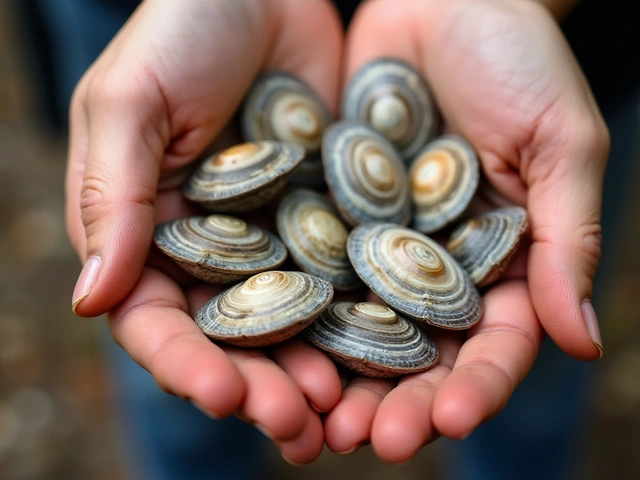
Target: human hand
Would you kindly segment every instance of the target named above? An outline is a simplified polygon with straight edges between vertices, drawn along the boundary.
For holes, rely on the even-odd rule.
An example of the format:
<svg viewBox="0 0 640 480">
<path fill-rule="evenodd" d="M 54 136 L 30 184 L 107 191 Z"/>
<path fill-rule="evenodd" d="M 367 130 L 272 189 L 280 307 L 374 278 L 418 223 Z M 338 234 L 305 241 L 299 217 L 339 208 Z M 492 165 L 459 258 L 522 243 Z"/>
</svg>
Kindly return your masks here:
<svg viewBox="0 0 640 480">
<path fill-rule="evenodd" d="M 232 0 L 214 2 L 149 0 L 140 7 L 78 84 L 72 103 L 69 161 L 66 186 L 68 232 L 75 249 L 85 264 L 73 295 L 74 312 L 82 316 L 94 316 L 109 311 L 108 322 L 115 340 L 169 392 L 191 401 L 210 414 L 221 418 L 234 412 L 263 429 L 280 447 L 285 457 L 295 462 L 309 462 L 321 452 L 324 432 L 317 411 L 328 411 L 338 400 L 341 391 L 337 371 L 326 356 L 297 340 L 272 350 L 269 357 L 257 351 L 221 348 L 210 342 L 191 319 L 196 309 L 216 292 L 216 287 L 189 284 L 185 277 L 148 259 L 154 224 L 194 212 L 181 196 L 175 178 L 222 132 L 257 73 L 262 69 L 283 69 L 302 78 L 335 110 L 342 42 L 342 30 L 334 11 L 323 1 L 272 0 L 263 2 Z"/>
<path fill-rule="evenodd" d="M 580 70 L 552 16 L 535 2 L 505 0 L 405 1 L 400 9 L 394 0 L 371 0 L 359 9 L 347 37 L 346 51 L 347 78 L 368 61 L 381 57 L 395 57 L 407 61 L 425 74 L 450 130 L 463 134 L 477 149 L 485 176 L 498 192 L 512 202 L 527 206 L 531 229 L 531 245 L 523 247 L 507 279 L 488 290 L 484 298 L 485 314 L 479 323 L 464 335 L 449 333 L 437 333 L 442 361 L 430 371 L 404 378 L 398 383 L 356 378 L 345 389 L 341 400 L 325 421 L 326 444 L 335 451 L 349 451 L 370 440 L 379 457 L 394 464 L 409 460 L 422 445 L 439 434 L 460 439 L 501 411 L 514 389 L 530 370 L 540 347 L 544 329 L 565 352 L 581 360 L 593 360 L 602 356 L 601 338 L 591 304 L 592 281 L 600 254 L 600 203 L 603 174 L 608 148 L 608 132 Z"/>
</svg>

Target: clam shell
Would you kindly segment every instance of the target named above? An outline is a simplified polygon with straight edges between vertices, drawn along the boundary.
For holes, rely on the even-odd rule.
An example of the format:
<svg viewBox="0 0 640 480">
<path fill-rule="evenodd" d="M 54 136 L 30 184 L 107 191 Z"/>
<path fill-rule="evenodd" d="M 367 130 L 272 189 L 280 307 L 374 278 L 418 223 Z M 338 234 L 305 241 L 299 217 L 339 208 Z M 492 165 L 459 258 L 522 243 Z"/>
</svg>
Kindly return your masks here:
<svg viewBox="0 0 640 480">
<path fill-rule="evenodd" d="M 276 268 L 286 260 L 287 251 L 283 243 L 274 235 L 242 220 L 224 215 L 214 214 L 207 217 L 188 217 L 164 223 L 155 228 L 154 241 L 161 251 L 170 257 L 184 269 L 197 278 L 210 283 L 227 283 L 245 279 L 259 272 Z"/>
<path fill-rule="evenodd" d="M 476 154 L 472 147 L 462 138 L 456 135 L 444 135 L 431 142 L 422 150 L 418 154 L 412 163 L 409 174 L 410 178 L 413 202 L 415 207 L 414 222 L 414 228 L 424 233 L 431 233 L 436 231 L 460 217 L 468 206 L 478 186 L 479 180 L 479 166 Z"/>
<path fill-rule="evenodd" d="M 196 315 L 195 321 L 207 336 L 213 339 L 239 346 L 256 347 L 278 343 L 292 337 L 310 324 L 330 303 L 333 296 L 333 289 L 330 283 L 316 277 L 300 272 L 269 271 L 260 273 L 233 287 L 210 300 Z"/>
<path fill-rule="evenodd" d="M 301 162 L 304 155 L 304 149 L 297 145 L 271 141 L 259 141 L 240 144 L 208 157 L 193 173 L 185 185 L 183 192 L 186 198 L 208 209 L 219 212 L 244 212 L 254 210 L 265 205 L 284 187 L 287 175 Z"/>
<path fill-rule="evenodd" d="M 479 294 L 469 276 L 448 253 L 445 249 L 428 237 L 411 229 L 387 223 L 372 223 L 356 227 L 349 235 L 347 242 L 347 251 L 355 270 L 370 289 L 392 308 L 412 318 L 436 326 L 449 329 L 465 329 L 474 325 L 482 316 L 482 306 Z"/>
<path fill-rule="evenodd" d="M 326 351 L 334 360 L 363 375 L 374 377 L 390 377 L 423 371 L 433 366 L 437 361 L 439 353 L 437 347 L 422 331 L 409 321 L 386 307 L 373 303 L 359 303 L 341 302 L 331 304 L 304 332 L 307 339 L 316 346 Z"/>
<path fill-rule="evenodd" d="M 274 140 L 297 144 L 305 148 L 307 156 L 299 166 L 294 170 L 289 178 L 290 183 L 314 186 L 320 186 L 324 184 L 321 159 L 319 154 L 324 131 L 331 121 L 331 114 L 317 94 L 303 81 L 287 73 L 274 71 L 265 73 L 258 77 L 251 88 L 244 101 L 241 114 L 243 135 L 248 141 Z"/>
<path fill-rule="evenodd" d="M 343 96 L 341 108 L 343 118 L 363 121 L 375 128 L 394 144 L 404 159 L 410 159 L 437 133 L 439 118 L 435 104 L 427 84 L 419 72 L 407 63 L 394 59 L 385 58 L 376 60 L 366 65 L 355 74 L 347 87 Z"/>
<path fill-rule="evenodd" d="M 346 253 L 346 242 L 348 231 L 337 212 L 323 196 L 313 191 L 305 189 L 296 189 L 287 194 L 280 202 L 277 213 L 277 226 L 280 237 L 289 250 L 292 258 L 303 271 L 331 282 L 336 289 L 345 290 L 354 288 L 361 283 L 353 268 Z"/>
<path fill-rule="evenodd" d="M 406 225 L 411 219 L 411 204 L 408 179 L 404 165 L 391 144 L 373 129 L 361 123 L 348 121 L 341 121 L 331 125 L 325 132 L 322 149 L 326 180 L 337 207 L 345 221 L 351 226 L 374 221 L 386 221 Z"/>
<path fill-rule="evenodd" d="M 486 286 L 499 278 L 507 267 L 520 242 L 521 238 L 527 227 L 527 214 L 525 209 L 521 207 L 508 207 L 491 211 L 463 223 L 453 231 L 446 247 L 451 254 L 469 274 L 471 278 L 478 287 Z"/>
</svg>

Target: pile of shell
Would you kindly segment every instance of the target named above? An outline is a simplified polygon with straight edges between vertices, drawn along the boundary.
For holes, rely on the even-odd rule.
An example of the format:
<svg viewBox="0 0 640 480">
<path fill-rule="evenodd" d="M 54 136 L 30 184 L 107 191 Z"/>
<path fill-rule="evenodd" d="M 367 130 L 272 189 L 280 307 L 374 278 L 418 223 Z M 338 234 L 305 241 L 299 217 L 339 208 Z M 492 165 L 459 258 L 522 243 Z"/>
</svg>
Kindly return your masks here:
<svg viewBox="0 0 640 480">
<path fill-rule="evenodd" d="M 461 218 L 479 185 L 479 165 L 474 149 L 462 138 L 452 135 L 435 137 L 440 119 L 425 80 L 412 68 L 396 60 L 382 59 L 370 63 L 354 76 L 343 97 L 342 120 L 331 124 L 331 116 L 315 93 L 298 79 L 283 73 L 267 73 L 258 78 L 245 99 L 241 114 L 245 143 L 218 153 L 205 160 L 184 185 L 185 197 L 216 213 L 207 217 L 185 218 L 157 226 L 155 241 L 158 247 L 194 276 L 207 282 L 229 283 L 247 279 L 210 300 L 196 315 L 196 322 L 210 338 L 236 345 L 258 347 L 281 342 L 304 330 L 308 340 L 354 371 L 371 376 L 394 376 L 431 368 L 439 358 L 436 346 L 414 322 L 450 329 L 468 329 L 482 316 L 482 302 L 476 286 L 485 286 L 500 276 L 526 227 L 526 212 L 518 207 L 491 212 L 460 225 L 453 232 L 446 249 L 427 236 Z M 295 188 L 279 199 L 276 222 L 279 237 L 225 213 L 243 213 L 266 206 L 288 183 L 321 189 L 328 187 L 329 196 L 307 188 Z M 368 303 L 331 303 L 334 291 L 358 288 L 363 282 L 388 305 Z M 302 272 L 276 270 L 287 259 L 287 251 Z"/>
</svg>

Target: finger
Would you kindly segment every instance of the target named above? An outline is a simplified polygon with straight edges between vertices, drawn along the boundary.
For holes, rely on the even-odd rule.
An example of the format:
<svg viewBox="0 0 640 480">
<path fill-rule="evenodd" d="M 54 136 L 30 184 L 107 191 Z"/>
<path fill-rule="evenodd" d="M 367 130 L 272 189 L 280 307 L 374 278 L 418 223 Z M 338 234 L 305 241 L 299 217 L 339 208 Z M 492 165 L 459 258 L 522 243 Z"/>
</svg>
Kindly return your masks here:
<svg viewBox="0 0 640 480">
<path fill-rule="evenodd" d="M 165 391 L 191 401 L 211 415 L 218 418 L 231 414 L 241 406 L 245 393 L 245 383 L 240 372 L 222 350 L 208 340 L 187 313 L 186 299 L 178 286 L 162 274 L 151 269 L 145 269 L 136 287 L 121 305 L 108 315 L 108 321 L 113 337 L 129 354 L 133 359 L 150 372 Z"/>
<path fill-rule="evenodd" d="M 301 435 L 308 421 L 308 415 L 311 410 L 300 390 L 286 373 L 261 352 L 256 350 L 225 347 L 225 350 L 240 372 L 246 383 L 246 395 L 240 410 L 242 418 L 253 423 L 267 436 L 275 442 L 292 440 Z"/>
<path fill-rule="evenodd" d="M 485 312 L 479 324 L 471 330 L 457 357 L 453 370 L 441 386 L 434 401 L 432 414 L 433 424 L 442 435 L 458 439 L 463 438 L 472 432 L 477 426 L 493 417 L 503 409 L 514 390 L 530 370 L 539 351 L 543 336 L 543 332 L 537 319 L 525 282 L 512 281 L 498 285 L 488 291 L 484 297 Z"/>
<path fill-rule="evenodd" d="M 412 458 L 422 446 L 434 439 L 437 434 L 432 424 L 432 406 L 436 393 L 451 371 L 460 347 L 460 335 L 446 333 L 437 342 L 440 352 L 440 357 L 437 365 L 426 372 L 407 376 L 400 381 L 397 387 L 390 392 L 381 403 L 376 413 L 371 430 L 371 442 L 377 456 L 388 463 L 399 464 L 406 462 Z"/>
<path fill-rule="evenodd" d="M 363 377 L 355 377 L 346 387 L 339 402 L 325 419 L 325 440 L 328 448 L 337 453 L 345 454 L 353 452 L 363 445 L 369 443 L 371 427 L 376 411 L 383 399 L 394 387 L 397 380 L 389 379 L 375 379 Z"/>
<path fill-rule="evenodd" d="M 300 338 L 295 338 L 271 349 L 269 355 L 292 379 L 297 385 L 317 412 L 327 412 L 333 408 L 339 400 L 341 395 L 341 386 L 338 372 L 334 364 L 327 355 Z"/>
<path fill-rule="evenodd" d="M 288 441 L 276 442 L 281 451 L 282 456 L 288 463 L 295 464 L 306 464 L 311 462 L 318 458 L 322 451 L 324 444 L 324 436 L 322 423 L 318 414 L 309 410 L 307 414 L 307 421 L 304 429 L 298 437 Z"/>
</svg>

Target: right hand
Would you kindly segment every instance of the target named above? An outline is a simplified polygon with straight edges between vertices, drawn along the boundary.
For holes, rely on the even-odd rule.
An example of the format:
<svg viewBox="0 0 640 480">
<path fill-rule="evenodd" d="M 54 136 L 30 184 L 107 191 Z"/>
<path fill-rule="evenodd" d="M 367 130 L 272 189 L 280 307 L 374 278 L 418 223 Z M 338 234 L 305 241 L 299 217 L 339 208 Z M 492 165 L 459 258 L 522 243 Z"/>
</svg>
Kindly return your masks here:
<svg viewBox="0 0 640 480">
<path fill-rule="evenodd" d="M 193 213 L 176 187 L 158 188 L 190 163 L 221 133 L 256 75 L 263 69 L 282 69 L 297 75 L 311 85 L 335 112 L 343 33 L 337 15 L 325 0 L 271 0 L 267 1 L 223 0 L 217 2 L 149 0 L 143 3 L 77 85 L 70 113 L 71 132 L 67 181 L 67 228 L 75 249 L 85 265 L 73 295 L 74 312 L 82 316 L 94 316 L 109 312 L 108 322 L 115 340 L 169 392 L 191 401 L 213 416 L 223 417 L 233 413 L 260 426 L 279 445 L 285 458 L 300 463 L 311 461 L 322 451 L 323 431 L 318 411 L 329 411 L 340 398 L 340 383 L 336 369 L 327 357 L 301 342 L 292 341 L 273 350 L 272 359 L 257 351 L 220 348 L 208 340 L 192 320 L 193 312 L 217 291 L 213 286 L 189 286 L 180 279 L 148 265 L 148 256 L 155 223 Z"/>
</svg>

